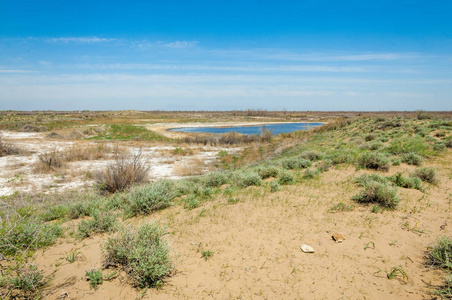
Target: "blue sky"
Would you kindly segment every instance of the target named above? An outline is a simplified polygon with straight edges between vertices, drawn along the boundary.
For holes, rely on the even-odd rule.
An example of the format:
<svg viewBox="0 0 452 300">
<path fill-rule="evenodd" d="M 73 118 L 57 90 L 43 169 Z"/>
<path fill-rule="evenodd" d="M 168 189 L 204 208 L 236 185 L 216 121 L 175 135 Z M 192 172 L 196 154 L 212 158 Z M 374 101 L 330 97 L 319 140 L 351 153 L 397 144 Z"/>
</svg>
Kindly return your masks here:
<svg viewBox="0 0 452 300">
<path fill-rule="evenodd" d="M 50 1 L 0 0 L 0 110 L 112 110 L 127 109 L 150 110 L 225 110 L 250 108 L 276 110 L 452 110 L 452 1 L 422 1 L 410 0 L 388 1 L 329 1 L 325 0 L 275 1 L 114 1 Z"/>
</svg>

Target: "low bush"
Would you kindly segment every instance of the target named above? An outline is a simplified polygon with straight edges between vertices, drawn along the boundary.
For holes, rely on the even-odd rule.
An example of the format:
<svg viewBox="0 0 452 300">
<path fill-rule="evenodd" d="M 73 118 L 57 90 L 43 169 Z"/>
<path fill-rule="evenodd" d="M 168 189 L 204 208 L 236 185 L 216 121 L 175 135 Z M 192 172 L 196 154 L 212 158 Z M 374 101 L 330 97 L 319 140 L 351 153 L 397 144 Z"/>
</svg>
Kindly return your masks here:
<svg viewBox="0 0 452 300">
<path fill-rule="evenodd" d="M 329 170 L 331 168 L 332 164 L 333 164 L 331 160 L 327 159 L 323 161 L 322 161 L 317 165 L 317 169 L 321 172 L 325 172 Z"/>
<path fill-rule="evenodd" d="M 402 162 L 400 158 L 398 157 L 394 157 L 396 158 L 392 158 L 391 162 L 393 166 L 399 166 Z"/>
<path fill-rule="evenodd" d="M 224 184 L 228 183 L 229 178 L 225 172 L 213 172 L 203 177 L 203 182 L 206 187 L 219 187 Z"/>
<path fill-rule="evenodd" d="M 411 153 L 404 154 L 401 158 L 402 162 L 411 165 L 416 165 L 418 166 L 422 164 L 424 160 L 425 159 L 421 156 L 415 153 L 411 152 Z"/>
<path fill-rule="evenodd" d="M 123 154 L 116 152 L 115 155 L 115 161 L 107 166 L 105 170 L 95 173 L 97 185 L 100 190 L 112 193 L 118 191 L 122 191 L 134 184 L 142 183 L 146 181 L 149 168 L 146 164 L 141 155 L 141 151 L 132 155 Z"/>
<path fill-rule="evenodd" d="M 387 208 L 391 209 L 395 209 L 400 201 L 396 189 L 391 187 L 386 184 L 374 181 L 369 181 L 364 187 L 359 194 L 352 197 L 352 200 L 362 203 L 375 203 Z"/>
<path fill-rule="evenodd" d="M 313 169 L 309 168 L 305 170 L 302 177 L 305 179 L 312 179 L 316 177 L 316 176 L 320 174 L 320 171 L 317 169 Z"/>
<path fill-rule="evenodd" d="M 412 152 L 423 156 L 427 154 L 429 147 L 428 143 L 422 138 L 418 137 L 406 137 L 404 138 L 399 138 L 392 140 L 387 150 L 389 153 L 396 154 L 401 154 L 408 153 Z"/>
<path fill-rule="evenodd" d="M 4 156 L 13 155 L 17 155 L 22 153 L 23 151 L 19 148 L 9 143 L 5 143 L 0 136 L 0 157 Z"/>
<path fill-rule="evenodd" d="M 358 184 L 360 186 L 366 186 L 368 183 L 373 182 L 378 182 L 383 184 L 387 184 L 389 182 L 387 178 L 382 176 L 378 174 L 364 174 L 360 176 L 359 176 L 354 179 L 354 182 Z"/>
<path fill-rule="evenodd" d="M 301 154 L 300 156 L 304 159 L 306 159 L 310 161 L 314 161 L 321 160 L 323 158 L 323 154 L 319 152 L 314 150 L 309 150 L 311 151 L 306 151 Z"/>
<path fill-rule="evenodd" d="M 111 212 L 104 212 L 96 211 L 93 215 L 92 219 L 87 221 L 83 220 L 79 223 L 76 235 L 80 239 L 86 238 L 91 236 L 96 233 L 113 232 L 117 230 L 118 224 L 116 218 L 116 216 L 111 214 Z"/>
<path fill-rule="evenodd" d="M 429 264 L 437 266 L 441 268 L 445 268 L 452 271 L 452 239 L 448 237 L 444 236 L 437 240 L 436 245 L 429 251 L 428 256 Z"/>
<path fill-rule="evenodd" d="M 38 159 L 34 166 L 34 171 L 37 172 L 48 172 L 55 171 L 55 170 L 63 168 L 65 166 L 66 162 L 63 154 L 55 150 L 53 150 L 53 151 L 41 153 L 38 157 Z"/>
<path fill-rule="evenodd" d="M 20 216 L 20 215 L 1 224 L 0 229 L 0 254 L 5 256 L 9 255 L 13 255 L 20 251 L 35 250 L 53 245 L 57 239 L 62 235 L 63 230 L 59 224 L 52 224 L 44 223 L 41 219 L 31 215 L 25 216 Z"/>
<path fill-rule="evenodd" d="M 354 164 L 358 159 L 359 155 L 357 151 L 352 149 L 344 149 L 340 150 L 336 150 L 332 153 L 331 154 L 329 158 L 331 159 L 332 163 L 336 165 L 339 164 L 345 163 L 346 164 Z"/>
<path fill-rule="evenodd" d="M 260 166 L 255 169 L 255 170 L 262 179 L 264 179 L 272 177 L 275 178 L 279 176 L 280 170 L 277 166 L 271 165 L 268 165 L 264 166 Z"/>
<path fill-rule="evenodd" d="M 435 168 L 429 167 L 417 167 L 412 175 L 413 177 L 417 177 L 421 180 L 435 185 L 439 183 L 438 173 L 437 172 Z"/>
<path fill-rule="evenodd" d="M 381 171 L 388 171 L 390 167 L 390 160 L 386 157 L 383 155 L 379 153 L 369 152 L 367 152 L 361 156 L 358 161 L 358 168 L 373 169 Z"/>
<path fill-rule="evenodd" d="M 273 181 L 269 183 L 271 192 L 276 192 L 280 190 L 281 188 L 280 183 L 279 185 L 278 181 Z"/>
<path fill-rule="evenodd" d="M 14 263 L 3 266 L 2 265 L 0 279 L 0 299 L 43 299 L 42 291 L 47 281 L 35 265 L 26 261 L 15 261 Z"/>
<path fill-rule="evenodd" d="M 174 267 L 170 258 L 169 253 L 170 249 L 166 241 L 162 238 L 166 232 L 156 224 L 145 224 L 139 227 L 138 230 L 130 228 L 123 229 L 117 236 L 109 238 L 102 247 L 105 266 L 115 266 L 123 268 L 129 275 L 135 285 L 142 288 L 162 285 L 166 277 L 170 275 Z"/>
<path fill-rule="evenodd" d="M 293 157 L 295 158 L 289 158 L 282 160 L 282 162 L 281 163 L 283 168 L 287 169 L 291 169 L 296 170 L 305 168 L 310 167 L 312 163 L 308 160 L 301 158 Z"/>
<path fill-rule="evenodd" d="M 445 150 L 446 148 L 446 144 L 444 142 L 440 141 L 436 141 L 433 146 L 433 150 L 440 152 Z"/>
<path fill-rule="evenodd" d="M 280 174 L 280 178 L 279 176 L 278 183 L 281 185 L 286 185 L 293 184 L 295 180 L 293 175 L 290 172 L 286 171 L 281 173 Z"/>
<path fill-rule="evenodd" d="M 398 172 L 398 173 L 392 176 L 391 176 L 387 178 L 397 186 L 404 188 L 416 189 L 422 191 L 423 189 L 422 185 L 422 181 L 417 177 L 404 177 L 401 172 Z"/>
<path fill-rule="evenodd" d="M 262 180 L 258 173 L 250 171 L 246 171 L 244 172 L 239 174 L 236 181 L 236 185 L 242 187 L 254 186 L 258 186 L 262 185 Z"/>
<path fill-rule="evenodd" d="M 178 195 L 173 182 L 167 179 L 163 179 L 140 187 L 136 187 L 130 192 L 126 207 L 124 212 L 126 217 L 132 217 L 141 214 L 141 215 L 148 214 L 154 211 L 165 208 L 171 205 L 172 200 Z"/>
<path fill-rule="evenodd" d="M 200 206 L 202 200 L 195 195 L 189 195 L 183 200 L 184 204 L 184 208 L 185 208 L 189 210 L 199 207 L 199 204 Z"/>
</svg>

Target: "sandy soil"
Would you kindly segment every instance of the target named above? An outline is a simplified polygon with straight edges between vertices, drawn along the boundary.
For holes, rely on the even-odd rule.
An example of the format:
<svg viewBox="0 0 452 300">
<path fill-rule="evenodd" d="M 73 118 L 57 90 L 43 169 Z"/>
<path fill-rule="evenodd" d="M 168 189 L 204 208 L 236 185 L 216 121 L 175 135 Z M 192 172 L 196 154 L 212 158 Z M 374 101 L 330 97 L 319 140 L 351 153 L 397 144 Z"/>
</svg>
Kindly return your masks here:
<svg viewBox="0 0 452 300">
<path fill-rule="evenodd" d="M 91 176 L 93 172 L 104 169 L 108 164 L 113 162 L 111 154 L 104 159 L 69 162 L 65 168 L 47 174 L 34 172 L 34 165 L 38 160 L 41 153 L 55 150 L 63 152 L 74 146 L 83 148 L 95 145 L 95 141 L 75 141 L 63 139 L 48 139 L 44 137 L 49 133 L 33 133 L 0 131 L 0 135 L 3 141 L 11 144 L 21 149 L 26 149 L 30 153 L 22 155 L 13 155 L 0 157 L 0 196 L 10 195 L 17 191 L 28 193 L 59 192 L 92 187 L 94 180 Z M 148 144 L 141 142 L 140 144 L 132 143 L 121 143 L 120 145 L 133 153 L 138 151 L 142 151 L 142 156 L 149 166 L 149 180 L 155 180 L 162 178 L 176 179 L 192 174 L 182 169 L 196 169 L 195 174 L 201 174 L 210 170 L 212 163 L 216 161 L 218 152 L 224 150 L 234 154 L 242 149 L 237 147 L 217 147 L 190 145 L 162 145 Z M 177 147 L 181 147 L 189 152 L 186 156 L 174 155 L 173 150 Z M 113 148 L 116 142 L 101 142 Z"/>
<path fill-rule="evenodd" d="M 432 299 L 431 290 L 442 282 L 444 274 L 426 265 L 424 257 L 426 249 L 441 235 L 452 235 L 451 211 L 452 207 L 452 153 L 425 164 L 439 169 L 441 185 L 429 187 L 426 194 L 416 190 L 400 189 L 401 205 L 394 211 L 374 214 L 370 213 L 371 207 L 354 203 L 350 199 L 359 189 L 353 182 L 354 177 L 368 171 L 357 171 L 352 167 L 343 167 L 323 173 L 319 179 L 310 180 L 298 185 L 286 186 L 279 192 L 271 193 L 267 187 L 250 187 L 233 195 L 240 200 L 235 204 L 228 204 L 227 197 L 220 196 L 198 208 L 189 211 L 177 206 L 140 218 L 127 221 L 135 225 L 155 221 L 167 226 L 170 233 L 167 237 L 173 250 L 172 254 L 176 269 L 174 274 L 161 289 L 150 289 L 144 293 L 129 286 L 124 272 L 112 281 L 102 283 L 97 291 L 90 289 L 84 275 L 85 270 L 102 267 L 101 247 L 107 236 L 99 236 L 82 242 L 63 240 L 58 244 L 37 254 L 36 263 L 49 275 L 53 274 L 54 280 L 48 290 L 48 299 L 58 299 L 62 295 L 68 295 L 72 299 L 133 299 L 141 296 L 145 299 Z M 408 281 L 399 276 L 389 281 L 384 272 L 401 265 L 408 276 Z M 332 213 L 328 210 L 340 201 L 356 205 L 352 211 Z M 70 249 L 76 249 L 85 255 L 72 264 L 61 259 Z M 413 171 L 413 166 L 402 165 L 392 168 L 388 175 L 403 171 Z M 307 244 L 315 248 L 315 253 L 303 253 L 300 249 L 301 244 Z M 341 243 L 334 242 L 331 236 L 335 233 L 342 233 L 346 239 Z M 213 256 L 207 260 L 202 257 L 201 251 L 212 250 Z M 66 226 L 76 226 L 74 222 Z M 447 220 L 448 225 L 441 229 Z M 112 270 L 103 270 L 108 274 Z"/>
</svg>

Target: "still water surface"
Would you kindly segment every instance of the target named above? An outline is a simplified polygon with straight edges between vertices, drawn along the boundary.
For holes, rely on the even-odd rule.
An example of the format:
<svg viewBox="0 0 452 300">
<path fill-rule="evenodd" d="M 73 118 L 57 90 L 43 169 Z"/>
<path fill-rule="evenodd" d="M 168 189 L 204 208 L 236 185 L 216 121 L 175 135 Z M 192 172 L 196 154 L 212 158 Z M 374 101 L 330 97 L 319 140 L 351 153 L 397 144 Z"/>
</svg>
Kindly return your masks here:
<svg viewBox="0 0 452 300">
<path fill-rule="evenodd" d="M 306 130 L 317 126 L 321 126 L 323 123 L 281 123 L 279 124 L 275 124 L 257 125 L 247 126 L 225 127 L 196 127 L 174 128 L 169 130 L 172 131 L 184 132 L 205 133 L 213 133 L 218 134 L 230 132 L 236 132 L 249 135 L 256 134 L 261 134 L 263 127 L 270 130 L 275 134 L 288 133 L 300 130 Z"/>
</svg>

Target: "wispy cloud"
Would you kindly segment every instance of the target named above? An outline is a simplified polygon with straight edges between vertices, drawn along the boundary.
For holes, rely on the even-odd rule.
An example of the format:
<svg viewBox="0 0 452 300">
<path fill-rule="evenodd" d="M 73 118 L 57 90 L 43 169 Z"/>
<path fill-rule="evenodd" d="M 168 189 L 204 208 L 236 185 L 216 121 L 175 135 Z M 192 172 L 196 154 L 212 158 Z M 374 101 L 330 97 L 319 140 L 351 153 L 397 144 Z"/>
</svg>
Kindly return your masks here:
<svg viewBox="0 0 452 300">
<path fill-rule="evenodd" d="M 178 49 L 191 48 L 195 47 L 200 43 L 197 41 L 164 41 L 154 41 L 142 40 L 140 41 L 131 41 L 129 42 L 132 47 L 143 49 L 158 48 L 158 47 L 169 48 Z"/>
<path fill-rule="evenodd" d="M 24 70 L 8 69 L 0 69 L 0 74 L 5 73 L 3 74 L 8 74 L 19 73 L 17 74 L 24 73 L 34 73 L 35 71 L 28 70 Z"/>
<path fill-rule="evenodd" d="M 418 53 L 375 53 L 371 52 L 355 53 L 329 53 L 325 52 L 307 53 L 293 51 L 289 51 L 284 49 L 269 49 L 262 48 L 258 49 L 230 49 L 226 50 L 222 49 L 211 50 L 210 52 L 214 55 L 236 59 L 240 58 L 245 59 L 268 60 L 283 61 L 294 61 L 317 62 L 321 61 L 326 62 L 333 62 L 354 61 L 358 62 L 365 61 L 390 61 L 415 59 L 431 57 Z"/>
<path fill-rule="evenodd" d="M 44 39 L 46 42 L 51 43 L 96 43 L 109 42 L 116 41 L 119 39 L 113 38 L 101 38 L 97 37 L 93 36 L 95 37 L 68 37 L 48 38 Z"/>
<path fill-rule="evenodd" d="M 244 72 L 370 72 L 371 70 L 364 67 L 348 67 L 326 66 L 322 65 L 314 66 L 297 65 L 283 66 L 279 65 L 275 66 L 259 66 L 255 65 L 233 66 L 216 65 L 212 64 L 204 65 L 196 65 L 188 64 L 190 65 L 176 64 L 140 64 L 121 63 L 117 64 L 83 64 L 73 65 L 74 68 L 78 69 L 113 70 L 154 70 L 177 71 L 221 71 Z"/>
</svg>

